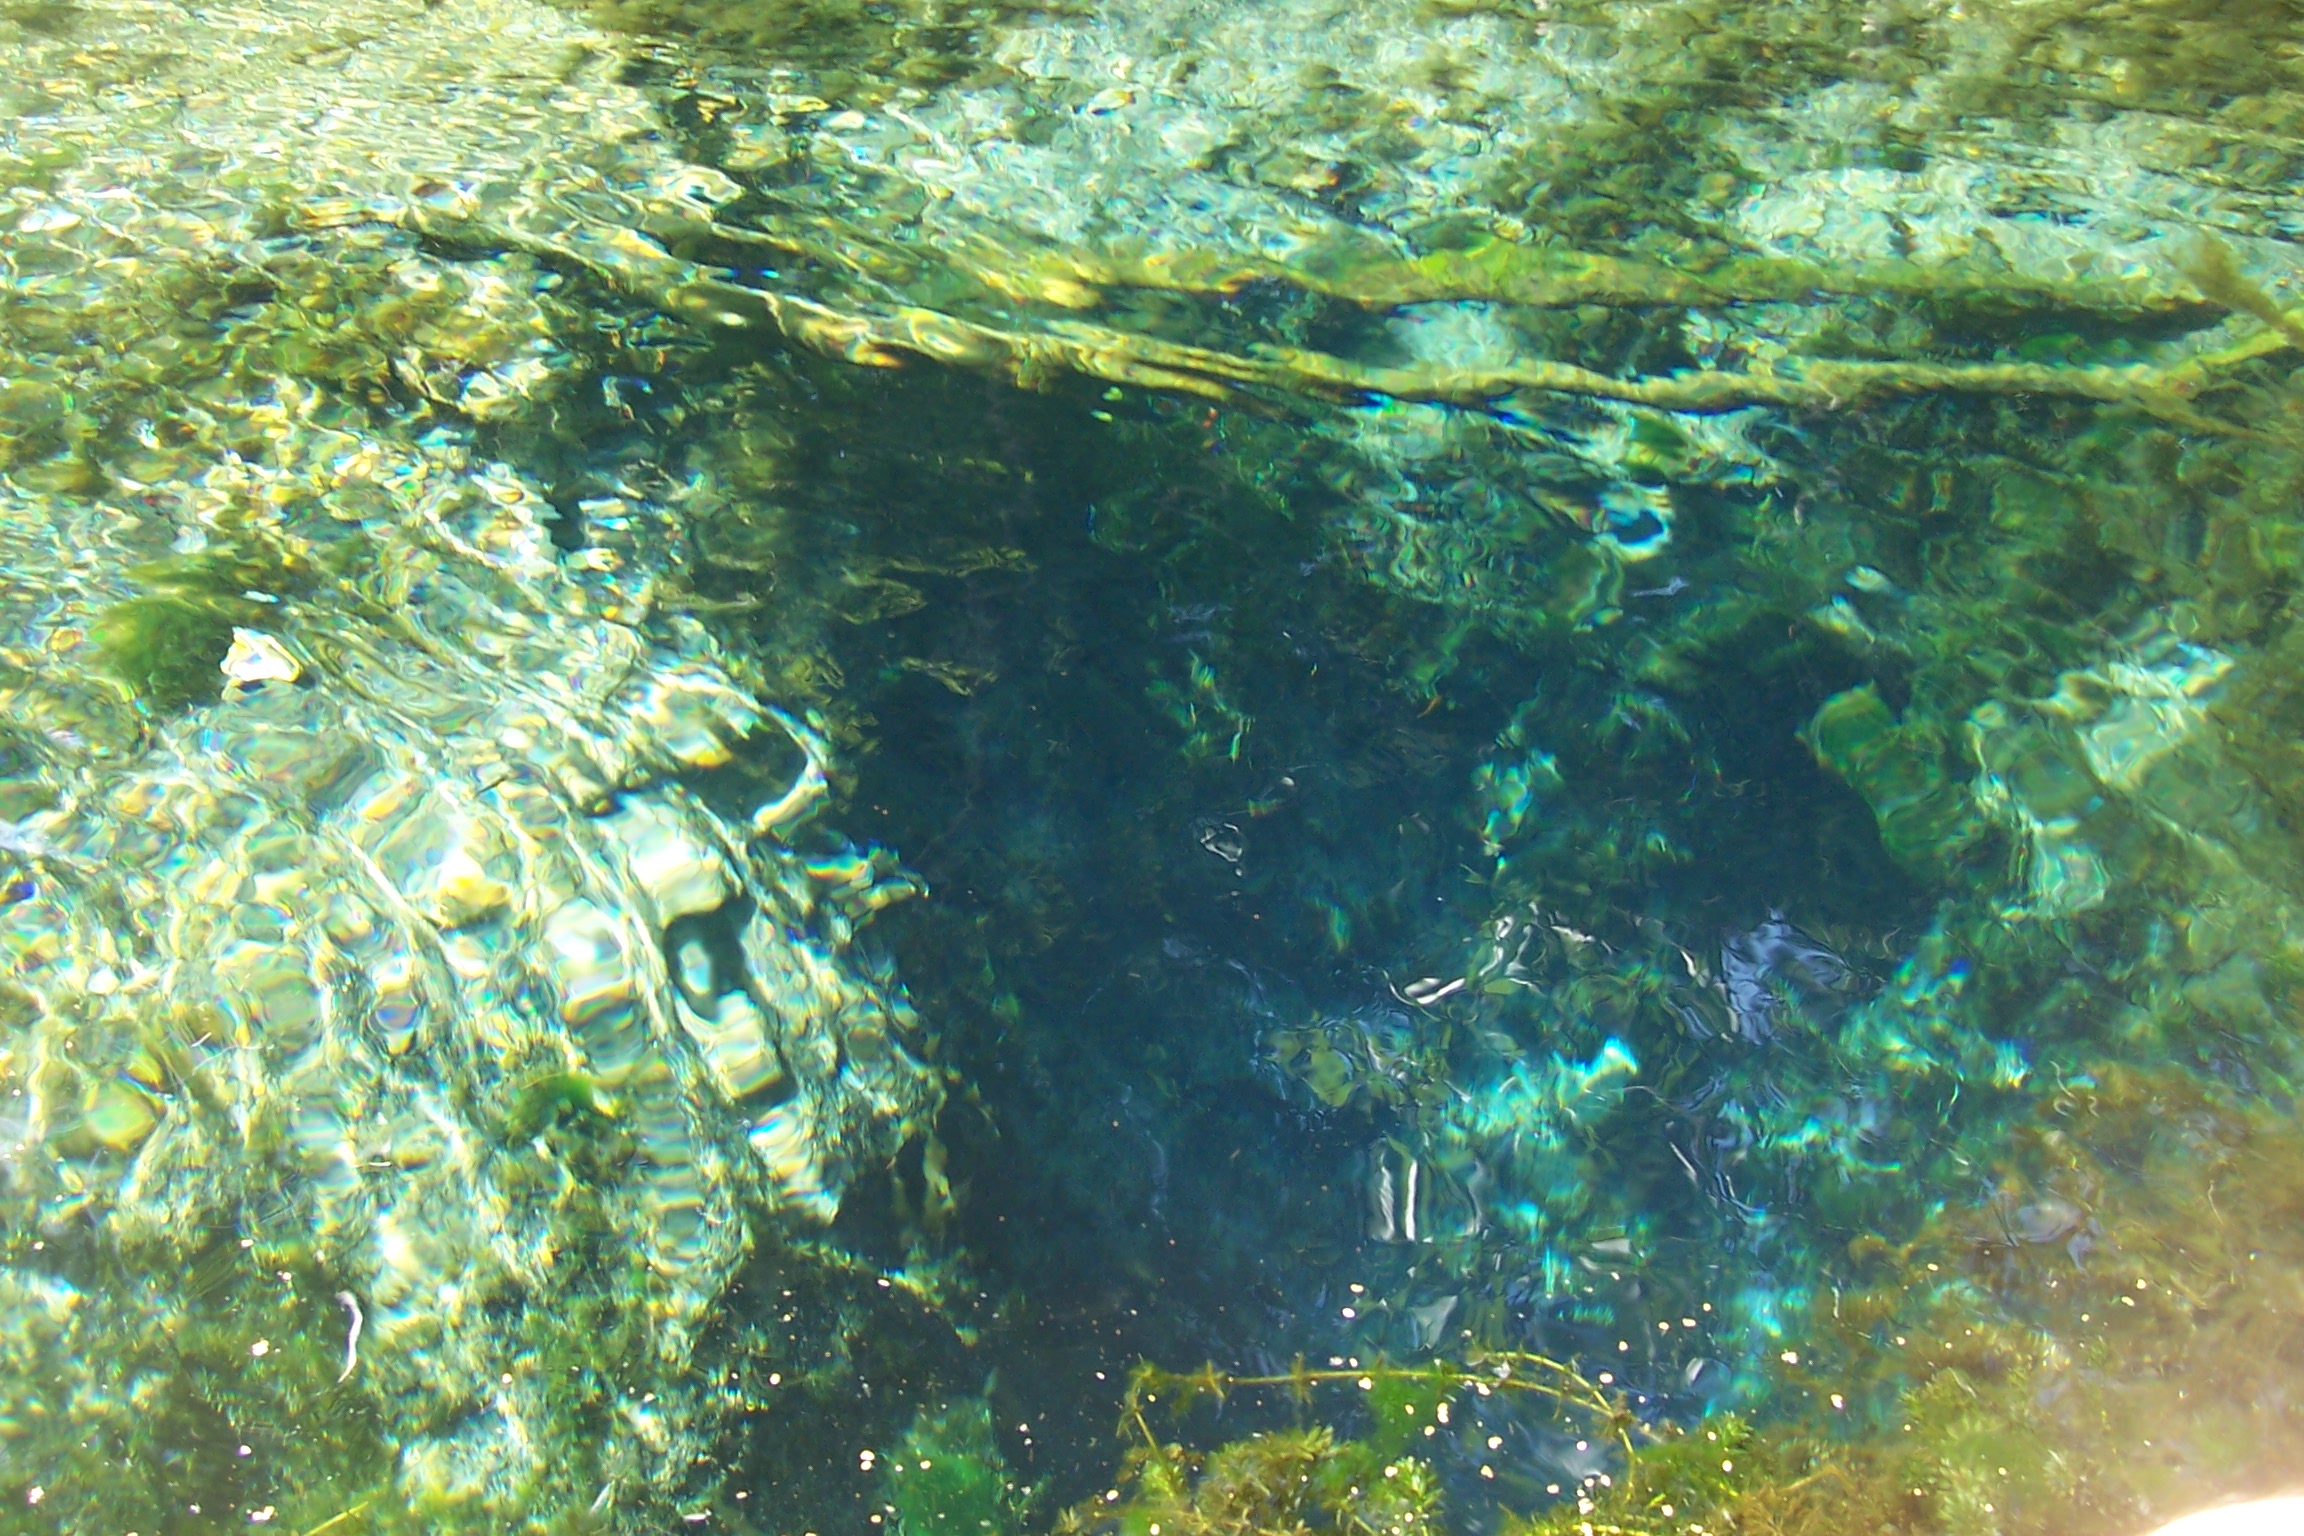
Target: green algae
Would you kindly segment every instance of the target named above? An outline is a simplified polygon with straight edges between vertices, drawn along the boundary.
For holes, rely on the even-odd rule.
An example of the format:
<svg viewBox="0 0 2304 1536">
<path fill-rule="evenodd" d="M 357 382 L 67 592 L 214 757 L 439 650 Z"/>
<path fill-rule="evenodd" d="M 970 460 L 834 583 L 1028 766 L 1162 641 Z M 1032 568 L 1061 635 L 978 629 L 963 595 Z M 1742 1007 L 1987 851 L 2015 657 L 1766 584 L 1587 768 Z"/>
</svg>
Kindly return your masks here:
<svg viewBox="0 0 2304 1536">
<path fill-rule="evenodd" d="M 106 1330 L 96 1387 L 78 1405 L 76 1443 L 42 1469 L 33 1486 L 68 1489 L 79 1482 L 116 1488 L 124 1512 L 164 1503 L 191 1516 L 266 1508 L 292 1530 L 315 1526 L 372 1493 L 376 1467 L 386 1454 L 377 1417 L 339 1387 L 345 1360 L 345 1312 L 331 1297 L 343 1283 L 330 1267 L 292 1245 L 243 1246 L 220 1235 L 185 1258 L 150 1254 L 135 1246 L 107 1253 L 86 1242 L 33 1254 L 14 1244 L 9 1271 L 12 1346 L 58 1369 L 71 1368 L 66 1352 L 90 1330 Z M 175 1327 L 133 1340 L 109 1337 L 110 1307 L 96 1296 L 149 1304 L 172 1292 L 181 1318 Z M 297 1414 L 329 1403 L 326 1435 L 298 1433 Z"/>
<path fill-rule="evenodd" d="M 979 1397 L 950 1404 L 936 1411 L 923 1407 L 897 1447 L 883 1456 L 882 1490 L 900 1536 L 1010 1536 L 1021 1529 L 1031 1495 L 1017 1484 L 994 1439 L 990 1403 Z"/>
<path fill-rule="evenodd" d="M 91 637 L 111 670 L 149 707 L 165 711 L 215 699 L 225 682 L 220 669 L 238 628 L 275 624 L 278 607 L 311 583 L 311 573 L 292 551 L 256 539 L 247 542 L 244 552 L 210 550 L 135 567 L 128 575 L 143 591 L 106 609 L 95 621 Z"/>
<path fill-rule="evenodd" d="M 522 1083 L 514 1095 L 504 1123 L 504 1138 L 509 1142 L 524 1142 L 566 1117 L 604 1122 L 616 1119 L 621 1111 L 614 1097 L 597 1077 L 577 1070 L 541 1074 Z"/>
<path fill-rule="evenodd" d="M 1123 1406 L 1122 1433 L 1132 1441 L 1119 1487 L 1062 1515 L 1056 1530 L 1116 1529 L 1127 1532 L 1250 1533 L 1325 1531 L 1381 1536 L 1447 1529 L 1445 1500 L 1432 1455 L 1468 1433 L 1483 1399 L 1522 1399 L 1553 1410 L 1562 1424 L 1625 1444 L 1629 1421 L 1606 1392 L 1560 1363 L 1519 1353 L 1456 1364 L 1443 1360 L 1412 1367 L 1380 1359 L 1343 1369 L 1308 1368 L 1300 1359 L 1285 1375 L 1224 1374 L 1213 1367 L 1177 1374 L 1143 1364 L 1132 1374 Z M 1305 1423 L 1262 1431 L 1203 1452 L 1159 1438 L 1153 1415 L 1180 1422 L 1205 1404 L 1283 1392 Z M 1317 1419 L 1340 1396 L 1357 1396 L 1359 1433 L 1351 1435 Z"/>
<path fill-rule="evenodd" d="M 1807 730 L 1807 740 L 1821 762 L 1851 784 L 1874 809 L 1884 850 L 1899 863 L 1926 876 L 1942 877 L 1950 860 L 1980 831 L 1961 784 L 1947 764 L 1950 743 L 1924 727 L 1907 731 L 1898 723 L 1872 684 L 1827 698 Z"/>
<path fill-rule="evenodd" d="M 1117 1509 L 1083 1511 L 1059 1530 L 1102 1528 L 1109 1522 L 1132 1536 L 1156 1526 L 1185 1533 L 1335 1531 L 1362 1536 L 1397 1536 L 1432 1528 L 1440 1500 L 1428 1468 L 1414 1458 L 1384 1459 L 1363 1441 L 1338 1441 L 1328 1429 L 1279 1431 L 1228 1445 L 1188 1464 L 1181 1455 L 1146 1455 L 1132 1472 L 1136 1495 Z"/>
<path fill-rule="evenodd" d="M 256 603 L 172 591 L 129 599 L 108 610 L 95 632 L 95 641 L 107 655 L 116 674 L 145 702 L 162 710 L 215 699 L 223 684 L 219 668 L 229 649 L 235 627 L 257 622 L 263 611 Z"/>
</svg>

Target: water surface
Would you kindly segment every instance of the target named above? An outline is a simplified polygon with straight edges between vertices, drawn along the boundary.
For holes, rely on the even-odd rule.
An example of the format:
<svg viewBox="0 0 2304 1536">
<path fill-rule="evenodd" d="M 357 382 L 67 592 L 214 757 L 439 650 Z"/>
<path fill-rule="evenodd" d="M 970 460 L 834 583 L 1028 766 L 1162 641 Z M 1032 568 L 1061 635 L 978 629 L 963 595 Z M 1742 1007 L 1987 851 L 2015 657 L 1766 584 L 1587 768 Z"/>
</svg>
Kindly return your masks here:
<svg viewBox="0 0 2304 1536">
<path fill-rule="evenodd" d="M 1410 1531 L 2124 1532 L 2294 1481 L 2304 1150 L 2295 1127 L 2298 863 L 2296 248 L 2304 22 L 2291 5 L 1337 4 L 1135 0 L 1068 6 L 51 4 L 0 9 L 0 648 L 1 1504 L 23 1530 Z"/>
</svg>

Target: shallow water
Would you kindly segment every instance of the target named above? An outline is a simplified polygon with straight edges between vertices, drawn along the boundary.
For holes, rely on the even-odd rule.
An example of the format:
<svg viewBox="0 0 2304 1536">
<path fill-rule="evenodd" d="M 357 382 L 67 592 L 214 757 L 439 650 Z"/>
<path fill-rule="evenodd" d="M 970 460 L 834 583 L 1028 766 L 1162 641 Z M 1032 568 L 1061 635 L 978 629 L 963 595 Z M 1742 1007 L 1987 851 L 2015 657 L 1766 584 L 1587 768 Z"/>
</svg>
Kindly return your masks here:
<svg viewBox="0 0 2304 1536">
<path fill-rule="evenodd" d="M 2304 872 L 2298 569 L 2304 14 L 2290 4 L 1328 3 L 1122 0 L 1058 7 L 489 0 L 166 7 L 117 3 L 0 6 L 0 1087 L 0 1530 L 55 1531 L 1467 1532 L 2137 1532 L 2222 1499 L 2292 1490 L 2304 1456 L 2304 1136 L 2295 1123 Z"/>
</svg>

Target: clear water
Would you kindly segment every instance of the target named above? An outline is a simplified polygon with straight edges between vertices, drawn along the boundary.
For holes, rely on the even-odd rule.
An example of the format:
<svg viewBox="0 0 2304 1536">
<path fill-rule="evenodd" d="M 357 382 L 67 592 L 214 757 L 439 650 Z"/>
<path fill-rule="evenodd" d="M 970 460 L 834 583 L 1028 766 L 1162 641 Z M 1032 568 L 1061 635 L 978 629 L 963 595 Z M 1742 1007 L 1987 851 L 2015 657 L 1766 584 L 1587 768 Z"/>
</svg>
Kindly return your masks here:
<svg viewBox="0 0 2304 1536">
<path fill-rule="evenodd" d="M 2297 581 L 2304 16 L 2289 4 L 1329 3 L 1124 0 L 1060 7 L 460 0 L 180 7 L 120 3 L 0 6 L 0 1529 L 38 1531 L 1475 1532 L 2142 1532 L 2196 1507 L 2292 1489 L 2304 1456 L 2304 1134 L 2296 1125 L 2304 806 Z"/>
</svg>

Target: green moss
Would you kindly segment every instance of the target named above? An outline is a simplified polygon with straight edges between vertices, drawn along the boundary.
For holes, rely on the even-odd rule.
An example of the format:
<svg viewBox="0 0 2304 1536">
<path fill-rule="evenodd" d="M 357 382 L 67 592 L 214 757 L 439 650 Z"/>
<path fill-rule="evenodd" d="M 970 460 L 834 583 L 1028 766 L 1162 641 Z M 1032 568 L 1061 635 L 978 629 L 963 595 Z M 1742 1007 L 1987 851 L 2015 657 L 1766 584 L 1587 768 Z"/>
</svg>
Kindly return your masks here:
<svg viewBox="0 0 2304 1536">
<path fill-rule="evenodd" d="M 1807 729 L 1807 740 L 1820 762 L 1855 788 L 1876 813 L 1883 847 L 1899 864 L 1926 878 L 1942 880 L 1966 845 L 1982 830 L 1963 786 L 1950 770 L 1947 743 L 1927 725 L 1900 726 L 1871 683 L 1827 698 Z"/>
<path fill-rule="evenodd" d="M 565 1119 L 609 1121 L 618 1117 L 620 1105 L 601 1083 L 590 1074 L 573 1070 L 548 1073 L 522 1083 L 513 1093 L 511 1106 L 504 1117 L 503 1135 L 509 1143 L 524 1142 Z"/>
<path fill-rule="evenodd" d="M 109 609 L 97 620 L 92 633 L 112 672 L 148 705 L 163 712 L 215 699 L 224 683 L 219 668 L 229 649 L 235 627 L 253 622 L 259 610 L 255 604 L 181 593 L 158 593 L 123 601 Z"/>
<path fill-rule="evenodd" d="M 309 584 L 311 570 L 274 538 L 250 535 L 233 546 L 146 564 L 129 573 L 146 591 L 110 606 L 92 624 L 92 636 L 110 671 L 150 708 L 165 712 L 216 698 L 224 682 L 219 668 L 232 644 L 234 628 L 277 625 L 283 600 Z"/>
<path fill-rule="evenodd" d="M 881 1484 L 884 1499 L 894 1511 L 897 1536 L 1009 1536 L 1020 1529 L 1029 1498 L 1014 1480 L 994 1437 L 990 1403 L 982 1398 L 969 1398 L 932 1411 L 922 1408 L 897 1449 L 883 1457 Z"/>
</svg>

